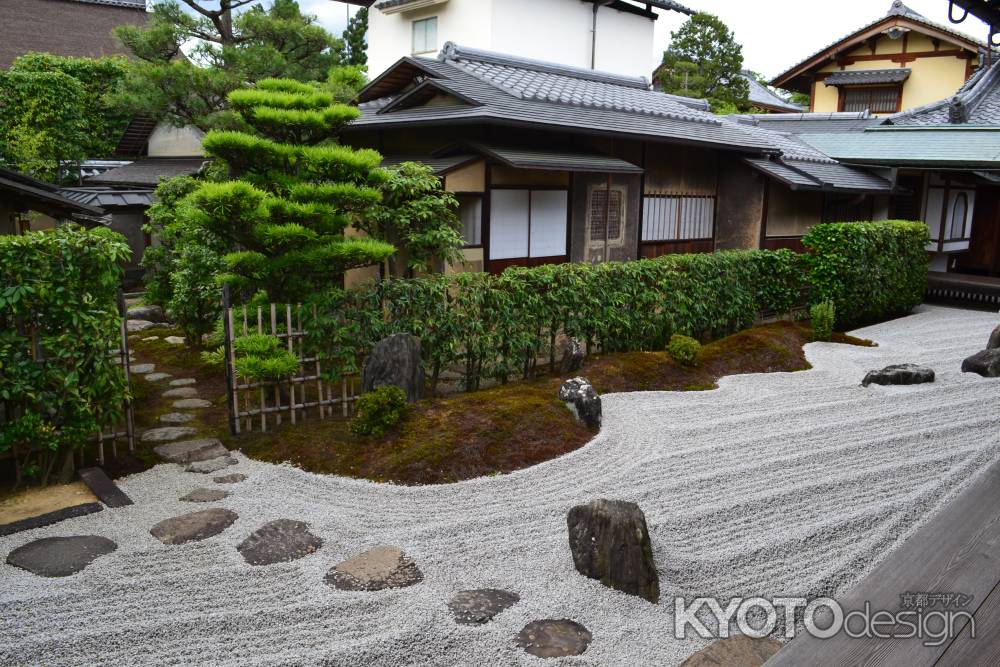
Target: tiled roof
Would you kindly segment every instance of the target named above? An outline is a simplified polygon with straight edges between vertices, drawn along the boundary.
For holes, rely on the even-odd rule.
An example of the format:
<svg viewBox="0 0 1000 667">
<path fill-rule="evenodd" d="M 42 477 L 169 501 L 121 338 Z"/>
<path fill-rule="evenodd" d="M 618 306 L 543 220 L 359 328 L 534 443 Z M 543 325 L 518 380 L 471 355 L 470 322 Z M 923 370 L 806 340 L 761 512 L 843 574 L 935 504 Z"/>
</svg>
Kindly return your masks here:
<svg viewBox="0 0 1000 667">
<path fill-rule="evenodd" d="M 148 158 L 136 161 L 124 166 L 109 170 L 101 174 L 85 179 L 86 184 L 130 186 L 147 186 L 155 188 L 161 179 L 165 179 L 183 175 L 195 175 L 206 161 L 205 157 L 179 157 L 177 158 Z"/>
<path fill-rule="evenodd" d="M 394 167 L 406 162 L 417 162 L 431 167 L 435 175 L 441 175 L 469 162 L 481 159 L 479 155 L 466 153 L 441 157 L 424 154 L 391 154 L 383 155 L 382 167 Z"/>
<path fill-rule="evenodd" d="M 850 132 L 861 132 L 868 127 L 882 123 L 882 119 L 865 112 L 836 112 L 788 114 L 758 114 L 747 116 L 751 121 L 760 127 L 783 133 L 794 134 L 810 133 L 815 134 Z"/>
<path fill-rule="evenodd" d="M 984 169 L 1000 169 L 1000 129 L 965 125 L 944 125 L 935 127 L 875 127 L 862 133 L 838 134 L 803 134 L 802 140 L 842 162 L 859 164 L 937 168 Z"/>
<path fill-rule="evenodd" d="M 153 191 L 149 189 L 139 190 L 116 190 L 101 188 L 61 188 L 58 192 L 66 198 L 81 204 L 100 207 L 106 209 L 125 207 L 148 207 L 154 202 Z"/>
<path fill-rule="evenodd" d="M 853 70 L 837 71 L 824 78 L 824 85 L 829 86 L 866 85 L 900 83 L 908 79 L 912 72 L 911 68 L 891 68 L 887 69 Z"/>
<path fill-rule="evenodd" d="M 983 68 L 975 75 L 951 98 L 913 109 L 891 116 L 885 120 L 887 125 L 902 126 L 931 126 L 957 124 L 1000 126 L 1000 61 L 989 68 Z"/>
<path fill-rule="evenodd" d="M 754 105 L 760 107 L 781 109 L 791 112 L 802 112 L 803 108 L 785 100 L 774 93 L 768 88 L 757 81 L 755 77 L 748 72 L 742 72 L 743 78 L 747 80 L 749 88 L 749 101 Z"/>
<path fill-rule="evenodd" d="M 475 143 L 470 143 L 470 147 L 483 154 L 492 157 L 509 166 L 522 169 L 552 170 L 582 172 L 613 173 L 642 173 L 643 169 L 624 160 L 615 157 L 591 153 L 583 153 L 534 148 L 516 148 Z"/>
<path fill-rule="evenodd" d="M 56 212 L 62 215 L 82 215 L 90 217 L 104 216 L 104 211 L 97 207 L 68 198 L 58 191 L 57 187 L 49 183 L 19 173 L 4 169 L 0 169 L 0 192 L 12 198 L 26 201 L 35 210 Z"/>
<path fill-rule="evenodd" d="M 142 9 L 146 9 L 146 0 L 69 0 L 69 1 L 87 4 L 94 4 L 115 6 Z"/>
</svg>

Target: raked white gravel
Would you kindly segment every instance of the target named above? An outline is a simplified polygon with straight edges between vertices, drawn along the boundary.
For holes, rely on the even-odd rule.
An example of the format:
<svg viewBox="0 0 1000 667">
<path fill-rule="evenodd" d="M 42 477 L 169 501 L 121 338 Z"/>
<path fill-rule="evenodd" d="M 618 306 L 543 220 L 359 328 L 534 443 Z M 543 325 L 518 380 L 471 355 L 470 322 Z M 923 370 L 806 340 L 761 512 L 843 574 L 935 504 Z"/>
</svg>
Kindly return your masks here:
<svg viewBox="0 0 1000 667">
<path fill-rule="evenodd" d="M 0 565 L 0 664 L 5 665 L 506 665 L 676 665 L 707 641 L 673 639 L 672 596 L 837 595 L 851 586 L 1000 456 L 1000 382 L 960 373 L 961 359 L 981 349 L 1000 318 L 994 314 L 924 306 L 914 315 L 855 332 L 880 342 L 875 349 L 826 344 L 808 345 L 811 371 L 725 378 L 718 391 L 690 393 L 635 393 L 604 396 L 605 425 L 599 436 L 582 449 L 528 470 L 446 486 L 411 488 L 322 476 L 241 458 L 227 471 L 249 475 L 220 505 L 240 514 L 235 524 L 215 538 L 179 546 L 165 546 L 148 533 L 157 521 L 193 510 L 178 498 L 212 479 L 167 463 L 119 482 L 136 503 L 0 539 L 0 559 L 19 545 L 44 536 L 95 534 L 117 541 L 119 549 L 70 578 L 43 579 L 5 564 Z M 565 517 L 570 506 L 600 497 L 636 501 L 647 514 L 664 599 L 657 607 L 576 574 L 568 548 Z M 330 566 L 377 545 L 398 545 L 420 565 L 426 579 L 412 588 L 371 593 L 336 591 L 322 581 Z M 247 566 L 234 547 L 264 522 L 281 518 L 304 520 L 325 543 L 316 554 L 291 563 L 260 567 Z M 513 637 L 527 622 L 543 618 L 571 618 L 584 624 L 595 636 L 587 652 L 578 658 L 542 661 L 515 648 Z M 456 625 L 445 604 L 457 590 L 489 587 L 516 590 L 522 601 L 482 628 Z M 903 361 L 931 365 L 939 375 L 933 386 L 861 388 L 864 371 Z"/>
</svg>

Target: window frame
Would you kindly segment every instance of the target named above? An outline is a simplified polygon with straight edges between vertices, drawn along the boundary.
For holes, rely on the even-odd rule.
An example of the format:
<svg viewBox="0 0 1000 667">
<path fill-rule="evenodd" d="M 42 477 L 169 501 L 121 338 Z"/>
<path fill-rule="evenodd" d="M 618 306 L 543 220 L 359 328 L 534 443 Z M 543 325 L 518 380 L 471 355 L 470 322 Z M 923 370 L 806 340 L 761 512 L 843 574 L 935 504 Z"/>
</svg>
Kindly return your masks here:
<svg viewBox="0 0 1000 667">
<path fill-rule="evenodd" d="M 433 53 L 438 50 L 438 15 L 411 20 L 411 55 L 418 55 L 422 54 Z M 418 50 L 417 45 L 417 33 L 418 25 L 424 27 L 423 39 L 425 47 L 431 44 L 430 48 L 426 48 L 422 50 Z M 427 26 L 433 24 L 434 29 L 433 40 L 428 40 L 427 31 Z"/>
<path fill-rule="evenodd" d="M 477 199 L 479 203 L 479 244 L 463 244 L 464 249 L 485 248 L 485 221 L 486 215 L 485 208 L 486 204 L 485 199 L 485 193 L 470 191 L 457 191 L 452 193 L 458 201 L 461 198 Z M 463 226 L 463 241 L 465 240 L 464 235 L 464 223 Z"/>
<path fill-rule="evenodd" d="M 902 98 L 903 88 L 902 84 L 891 84 L 887 85 L 851 86 L 841 86 L 839 89 L 839 98 L 838 109 L 840 112 L 853 111 L 848 108 L 849 104 L 848 96 L 852 93 L 867 93 L 867 106 L 862 109 L 854 109 L 854 111 L 863 111 L 867 109 L 873 114 L 881 114 L 898 113 L 902 108 Z M 885 91 L 892 90 L 895 94 L 895 103 L 894 107 L 890 108 L 875 110 L 872 103 L 875 95 L 878 91 Z"/>
</svg>

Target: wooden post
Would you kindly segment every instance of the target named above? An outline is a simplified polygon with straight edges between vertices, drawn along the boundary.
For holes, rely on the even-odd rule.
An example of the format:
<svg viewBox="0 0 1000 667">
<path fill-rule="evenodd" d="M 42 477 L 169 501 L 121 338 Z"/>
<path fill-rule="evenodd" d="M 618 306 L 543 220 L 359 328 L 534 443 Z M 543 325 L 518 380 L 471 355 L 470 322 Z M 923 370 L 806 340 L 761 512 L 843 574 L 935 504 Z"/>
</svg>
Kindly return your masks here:
<svg viewBox="0 0 1000 667">
<path fill-rule="evenodd" d="M 126 381 L 126 386 L 130 393 L 131 385 L 130 358 L 126 317 L 127 312 L 123 290 L 118 290 L 118 305 L 121 316 L 120 332 L 121 338 L 121 343 L 120 347 L 122 363 Z M 135 452 L 135 431 L 133 406 L 130 396 L 125 402 L 126 433 L 130 452 Z"/>
<path fill-rule="evenodd" d="M 227 400 L 229 415 L 229 426 L 231 435 L 237 435 L 241 432 L 237 415 L 238 407 L 238 396 L 237 381 L 235 377 L 235 362 L 233 340 L 233 321 L 231 307 L 229 285 L 224 285 L 222 295 L 224 330 L 224 346 L 227 387 Z"/>
<path fill-rule="evenodd" d="M 288 351 L 294 355 L 293 331 L 292 322 L 291 305 L 286 303 L 286 340 Z M 289 380 L 290 408 L 290 417 L 292 425 L 296 424 L 296 393 L 293 375 Z"/>
<path fill-rule="evenodd" d="M 317 387 L 319 399 L 318 404 L 319 412 L 319 416 L 321 420 L 325 418 L 324 394 L 323 383 L 321 373 L 321 368 L 318 353 L 315 360 L 315 373 L 317 377 Z M 318 316 L 317 306 L 313 303 L 313 323 L 315 326 Z"/>
<path fill-rule="evenodd" d="M 282 421 L 281 411 L 280 388 L 278 383 L 274 383 L 274 390 L 276 422 L 277 425 L 281 425 Z M 270 310 L 271 335 L 277 336 L 277 309 L 275 303 L 270 303 Z"/>
<path fill-rule="evenodd" d="M 262 382 L 259 391 L 261 428 L 262 432 L 267 432 L 266 405 L 266 394 Z M 263 334 L 263 313 L 262 309 L 259 305 L 257 308 L 257 326 L 258 334 Z"/>
</svg>

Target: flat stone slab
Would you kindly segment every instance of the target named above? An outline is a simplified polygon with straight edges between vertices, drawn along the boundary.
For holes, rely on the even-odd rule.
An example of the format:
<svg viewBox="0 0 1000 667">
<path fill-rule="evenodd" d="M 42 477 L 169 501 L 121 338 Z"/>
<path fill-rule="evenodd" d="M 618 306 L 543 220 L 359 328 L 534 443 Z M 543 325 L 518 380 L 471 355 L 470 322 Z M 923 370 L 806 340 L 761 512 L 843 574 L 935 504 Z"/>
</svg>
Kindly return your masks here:
<svg viewBox="0 0 1000 667">
<path fill-rule="evenodd" d="M 312 554 L 322 546 L 323 541 L 309 532 L 307 523 L 289 519 L 278 519 L 264 524 L 236 547 L 248 564 L 256 566 L 296 560 Z"/>
<path fill-rule="evenodd" d="M 227 456 L 228 452 L 219 440 L 214 438 L 208 438 L 168 443 L 155 448 L 154 452 L 162 458 L 170 462 L 186 464 L 198 461 L 205 461 Z"/>
<path fill-rule="evenodd" d="M 781 642 L 771 638 L 756 639 L 741 635 L 735 635 L 715 642 L 695 653 L 682 663 L 681 667 L 760 667 L 770 659 L 782 646 Z"/>
<path fill-rule="evenodd" d="M 213 508 L 166 519 L 158 523 L 149 530 L 151 534 L 165 544 L 174 545 L 182 544 L 193 541 L 200 541 L 219 534 L 235 522 L 239 515 L 229 509 Z"/>
<path fill-rule="evenodd" d="M 110 508 L 117 508 L 132 505 L 133 501 L 112 481 L 101 467 L 91 467 L 78 471 L 81 479 L 98 499 Z"/>
<path fill-rule="evenodd" d="M 157 305 L 143 305 L 130 307 L 127 311 L 126 314 L 127 319 L 131 320 L 157 322 L 165 322 L 166 318 L 161 307 Z"/>
<path fill-rule="evenodd" d="M 197 381 L 193 378 L 178 378 L 169 382 L 170 387 L 180 387 L 184 386 L 195 385 Z"/>
<path fill-rule="evenodd" d="M 0 525 L 0 537 L 53 524 L 71 518 L 75 518 L 101 511 L 105 508 L 99 501 L 71 506 L 39 515 Z"/>
<path fill-rule="evenodd" d="M 159 421 L 165 424 L 176 425 L 185 424 L 193 420 L 194 415 L 187 413 L 172 412 L 160 416 Z"/>
<path fill-rule="evenodd" d="M 173 402 L 172 407 L 176 409 L 198 409 L 211 407 L 212 403 L 208 400 L 196 398 L 188 398 L 179 400 Z"/>
<path fill-rule="evenodd" d="M 146 380 L 155 382 L 170 378 L 172 375 L 168 373 L 160 372 L 154 372 L 146 375 L 145 378 Z"/>
<path fill-rule="evenodd" d="M 145 342 L 155 341 L 160 339 L 160 337 L 155 335 L 144 337 L 141 340 Z"/>
<path fill-rule="evenodd" d="M 231 474 L 212 478 L 214 482 L 222 484 L 229 484 L 238 483 L 246 480 L 247 476 L 241 473 L 235 473 Z"/>
<path fill-rule="evenodd" d="M 352 591 L 375 591 L 391 588 L 404 588 L 423 581 L 422 571 L 396 546 L 381 546 L 363 553 L 339 564 L 330 569 L 325 578 L 326 583 L 337 589 Z"/>
<path fill-rule="evenodd" d="M 180 426 L 169 426 L 150 429 L 144 432 L 141 437 L 141 442 L 169 442 L 193 436 L 197 434 L 197 429 L 192 427 Z"/>
<path fill-rule="evenodd" d="M 237 463 L 236 459 L 227 455 L 207 460 L 191 462 L 186 466 L 185 471 L 190 472 L 206 474 L 216 472 Z"/>
<path fill-rule="evenodd" d="M 133 374 L 146 375 L 154 372 L 155 368 L 155 364 L 149 363 L 142 364 L 136 364 L 131 366 L 130 370 Z"/>
<path fill-rule="evenodd" d="M 862 386 L 867 387 L 872 384 L 887 385 L 910 385 L 935 382 L 935 373 L 933 369 L 913 364 L 889 365 L 881 370 L 869 371 L 862 382 Z"/>
<path fill-rule="evenodd" d="M 198 398 L 198 390 L 193 387 L 177 387 L 163 392 L 162 396 L 165 398 Z"/>
<path fill-rule="evenodd" d="M 11 565 L 43 577 L 66 577 L 81 571 L 99 557 L 111 553 L 117 549 L 116 543 L 106 538 L 98 536 L 74 536 L 70 537 L 48 537 L 35 540 L 13 550 L 7 557 L 6 562 Z"/>
<path fill-rule="evenodd" d="M 168 343 L 176 345 L 181 345 L 185 344 L 185 339 L 180 336 L 168 336 L 163 339 Z"/>
<path fill-rule="evenodd" d="M 520 601 L 520 596 L 516 593 L 504 590 L 494 589 L 463 590 L 454 595 L 447 604 L 452 613 L 456 622 L 465 625 L 479 625 L 487 623 L 500 613 Z"/>
<path fill-rule="evenodd" d="M 156 327 L 156 323 L 147 320 L 135 319 L 128 319 L 126 322 L 127 333 L 138 333 Z"/>
<path fill-rule="evenodd" d="M 537 657 L 548 658 L 582 655 L 587 649 L 592 640 L 592 634 L 582 625 L 574 621 L 565 619 L 556 620 L 550 619 L 532 621 L 527 624 L 516 637 L 516 643 L 528 653 Z"/>
<path fill-rule="evenodd" d="M 179 498 L 180 501 L 191 502 L 215 502 L 223 499 L 229 496 L 229 492 L 219 489 L 214 489 L 198 488 Z"/>
</svg>

